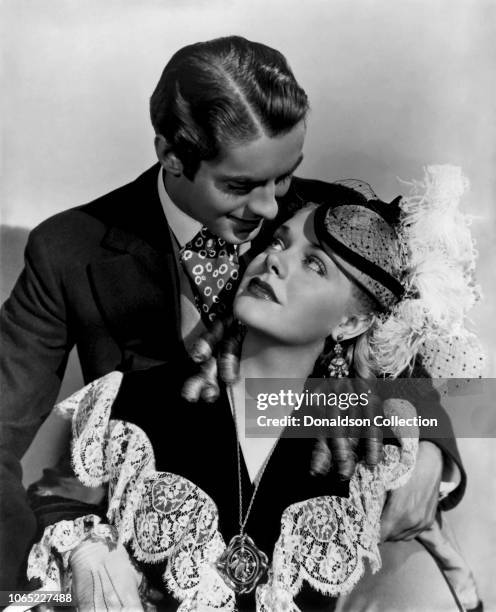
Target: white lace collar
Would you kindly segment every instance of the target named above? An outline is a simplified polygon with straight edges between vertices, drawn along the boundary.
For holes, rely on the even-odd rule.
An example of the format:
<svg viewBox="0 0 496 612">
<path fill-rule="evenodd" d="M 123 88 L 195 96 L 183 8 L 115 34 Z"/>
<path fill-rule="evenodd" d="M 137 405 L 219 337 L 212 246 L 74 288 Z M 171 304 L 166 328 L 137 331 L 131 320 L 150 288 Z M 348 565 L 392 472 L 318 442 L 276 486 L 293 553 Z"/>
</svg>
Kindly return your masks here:
<svg viewBox="0 0 496 612">
<path fill-rule="evenodd" d="M 214 501 L 193 483 L 178 475 L 156 471 L 152 446 L 145 433 L 136 425 L 110 418 L 112 405 L 122 381 L 122 373 L 114 372 L 88 385 L 58 406 L 58 410 L 73 420 L 73 462 L 78 477 L 86 486 L 98 486 L 108 481 L 108 521 L 117 528 L 120 542 L 130 545 L 137 559 L 149 562 L 163 562 L 165 567 L 163 575 L 164 584 L 179 601 L 179 612 L 210 610 L 235 611 L 235 596 L 216 571 L 215 563 L 226 546 L 218 528 L 218 514 Z M 365 559 L 369 560 L 374 571 L 380 567 L 379 542 L 379 522 L 386 491 L 404 484 L 414 466 L 417 443 L 416 439 L 405 439 L 401 448 L 385 446 L 385 460 L 372 472 L 360 463 L 350 484 L 350 498 L 330 496 L 313 498 L 290 506 L 282 514 L 280 536 L 275 545 L 267 582 L 256 587 L 257 612 L 297 610 L 293 600 L 305 580 L 317 591 L 332 596 L 350 591 L 363 573 Z M 47 538 L 44 545 L 53 545 Z"/>
</svg>

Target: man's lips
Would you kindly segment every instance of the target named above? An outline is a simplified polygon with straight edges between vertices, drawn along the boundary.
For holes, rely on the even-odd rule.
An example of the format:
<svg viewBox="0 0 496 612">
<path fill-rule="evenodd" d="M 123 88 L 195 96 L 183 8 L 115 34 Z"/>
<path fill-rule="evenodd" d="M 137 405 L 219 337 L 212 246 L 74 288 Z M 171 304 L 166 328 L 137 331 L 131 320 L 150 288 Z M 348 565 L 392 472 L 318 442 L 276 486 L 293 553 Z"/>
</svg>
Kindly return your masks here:
<svg viewBox="0 0 496 612">
<path fill-rule="evenodd" d="M 275 294 L 271 286 L 259 278 L 255 277 L 250 280 L 247 286 L 247 291 L 254 296 L 268 301 L 272 301 L 276 303 L 280 303 Z"/>
<path fill-rule="evenodd" d="M 262 220 L 262 217 L 251 219 L 246 219 L 237 217 L 233 215 L 228 215 L 229 218 L 233 220 L 236 224 L 238 228 L 243 230 L 248 231 L 255 229 L 259 226 Z"/>
</svg>

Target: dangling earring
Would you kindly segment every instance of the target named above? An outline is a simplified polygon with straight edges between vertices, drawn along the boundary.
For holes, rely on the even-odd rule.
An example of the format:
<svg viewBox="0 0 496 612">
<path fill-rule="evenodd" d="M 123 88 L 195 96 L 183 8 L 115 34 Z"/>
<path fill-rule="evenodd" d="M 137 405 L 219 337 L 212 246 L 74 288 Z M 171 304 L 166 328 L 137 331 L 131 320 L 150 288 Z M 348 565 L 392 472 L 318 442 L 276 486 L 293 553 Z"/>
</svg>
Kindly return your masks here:
<svg viewBox="0 0 496 612">
<path fill-rule="evenodd" d="M 330 361 L 328 367 L 328 376 L 331 377 L 338 378 L 347 377 L 349 374 L 349 368 L 345 358 L 343 356 L 343 349 L 340 343 L 344 337 L 342 335 L 338 335 L 333 351 L 333 356 Z"/>
</svg>

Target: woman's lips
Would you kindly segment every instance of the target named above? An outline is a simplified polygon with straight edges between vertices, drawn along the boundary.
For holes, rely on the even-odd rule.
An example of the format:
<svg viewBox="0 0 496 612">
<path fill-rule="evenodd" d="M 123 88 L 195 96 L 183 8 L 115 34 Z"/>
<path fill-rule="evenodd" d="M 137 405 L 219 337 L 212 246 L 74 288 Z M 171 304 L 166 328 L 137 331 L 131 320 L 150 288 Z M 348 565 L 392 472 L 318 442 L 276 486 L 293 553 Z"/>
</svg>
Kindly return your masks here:
<svg viewBox="0 0 496 612">
<path fill-rule="evenodd" d="M 272 301 L 276 303 L 280 303 L 275 294 L 271 286 L 267 283 L 258 278 L 252 278 L 247 286 L 247 291 L 255 297 L 269 301 Z"/>
</svg>

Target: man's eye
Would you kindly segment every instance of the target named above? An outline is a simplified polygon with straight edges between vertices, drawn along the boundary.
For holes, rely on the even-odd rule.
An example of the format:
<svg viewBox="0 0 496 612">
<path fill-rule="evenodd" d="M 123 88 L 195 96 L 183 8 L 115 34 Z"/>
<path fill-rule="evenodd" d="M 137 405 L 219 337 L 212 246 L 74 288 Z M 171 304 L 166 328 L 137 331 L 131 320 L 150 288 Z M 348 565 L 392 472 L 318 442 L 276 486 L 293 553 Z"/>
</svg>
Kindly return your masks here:
<svg viewBox="0 0 496 612">
<path fill-rule="evenodd" d="M 250 193 L 252 191 L 253 187 L 249 186 L 245 186 L 233 184 L 227 184 L 227 190 L 231 193 L 242 195 Z"/>
<path fill-rule="evenodd" d="M 289 182 L 292 178 L 292 174 L 290 174 L 280 178 L 277 180 L 277 184 L 280 185 Z"/>
<path fill-rule="evenodd" d="M 322 276 L 325 276 L 326 272 L 326 268 L 322 261 L 318 257 L 314 256 L 307 256 L 304 260 L 305 265 L 309 268 L 317 273 Z"/>
</svg>

